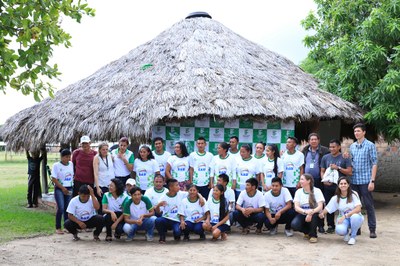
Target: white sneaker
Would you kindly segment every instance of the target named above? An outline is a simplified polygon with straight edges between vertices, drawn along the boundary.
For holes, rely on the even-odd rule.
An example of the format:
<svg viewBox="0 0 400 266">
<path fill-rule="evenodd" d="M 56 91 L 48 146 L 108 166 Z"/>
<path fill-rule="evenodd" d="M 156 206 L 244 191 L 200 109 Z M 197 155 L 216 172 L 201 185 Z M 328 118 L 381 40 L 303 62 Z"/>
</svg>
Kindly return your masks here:
<svg viewBox="0 0 400 266">
<path fill-rule="evenodd" d="M 348 242 L 348 245 L 354 245 L 356 243 L 356 239 L 354 238 L 350 238 Z"/>
<path fill-rule="evenodd" d="M 285 233 L 287 237 L 292 237 L 294 234 L 292 229 L 285 229 Z"/>
<path fill-rule="evenodd" d="M 271 228 L 270 231 L 270 233 L 268 234 L 272 235 L 276 235 L 277 233 L 277 228 L 275 227 L 276 228 Z"/>
<path fill-rule="evenodd" d="M 145 235 L 147 241 L 150 242 L 154 241 L 153 240 L 153 236 L 151 236 L 148 234 Z"/>
<path fill-rule="evenodd" d="M 343 240 L 346 242 L 348 242 L 350 239 L 350 234 L 347 234 L 345 235 Z"/>
</svg>

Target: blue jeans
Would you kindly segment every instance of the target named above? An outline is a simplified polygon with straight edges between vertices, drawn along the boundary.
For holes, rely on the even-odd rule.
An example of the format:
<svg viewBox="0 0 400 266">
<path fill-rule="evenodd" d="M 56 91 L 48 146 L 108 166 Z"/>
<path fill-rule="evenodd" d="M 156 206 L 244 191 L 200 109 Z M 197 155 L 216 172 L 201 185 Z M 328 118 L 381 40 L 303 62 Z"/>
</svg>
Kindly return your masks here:
<svg viewBox="0 0 400 266">
<path fill-rule="evenodd" d="M 204 235 L 204 231 L 202 226 L 203 224 L 202 222 L 194 223 L 189 221 L 185 221 L 186 225 L 186 226 L 184 230 L 184 234 L 185 236 L 189 236 L 189 233 L 192 232 L 201 236 L 202 235 Z"/>
<path fill-rule="evenodd" d="M 374 206 L 374 202 L 372 194 L 372 192 L 368 191 L 368 184 L 364 184 L 360 185 L 351 184 L 351 188 L 358 193 L 362 201 L 362 203 L 365 208 L 367 212 L 368 224 L 369 229 L 371 232 L 375 232 L 376 228 L 376 219 Z"/>
<path fill-rule="evenodd" d="M 57 205 L 56 216 L 56 229 L 61 229 L 61 219 L 63 215 L 64 221 L 65 222 L 68 218 L 68 214 L 66 210 L 71 199 L 71 195 L 64 195 L 64 194 L 60 188 L 56 187 L 54 193 L 55 200 Z M 68 187 L 70 188 L 67 188 L 69 192 L 72 192 L 72 187 Z"/>
<path fill-rule="evenodd" d="M 354 214 L 349 218 L 347 218 L 340 224 L 337 223 L 336 228 L 336 233 L 339 235 L 343 236 L 348 234 L 348 229 L 351 228 L 351 238 L 355 238 L 357 234 L 358 229 L 361 228 L 364 218 L 362 215 L 358 214 Z"/>
<path fill-rule="evenodd" d="M 168 229 L 172 229 L 174 237 L 177 238 L 181 236 L 180 222 L 175 221 L 162 217 L 158 217 L 155 221 L 155 226 L 159 234 L 160 238 L 160 240 L 165 240 L 166 233 Z"/>
<path fill-rule="evenodd" d="M 196 186 L 200 194 L 206 199 L 208 199 L 208 197 L 210 190 L 208 186 L 208 185 L 204 186 Z"/>
<path fill-rule="evenodd" d="M 241 211 L 237 210 L 235 210 L 233 214 L 234 220 L 235 220 L 244 228 L 248 227 L 255 223 L 257 223 L 256 227 L 258 228 L 256 229 L 261 229 L 265 220 L 265 216 L 264 212 L 254 213 L 252 213 L 249 217 L 245 217 Z"/>
<path fill-rule="evenodd" d="M 125 223 L 123 227 L 123 231 L 126 233 L 128 238 L 133 238 L 138 230 L 144 230 L 149 237 L 153 237 L 154 230 L 156 217 L 155 216 L 151 216 L 151 217 L 143 219 L 142 225 L 132 224 Z"/>
<path fill-rule="evenodd" d="M 329 186 L 324 186 L 323 194 L 324 196 L 326 205 L 328 204 L 331 199 L 335 194 L 335 193 L 337 186 L 337 185 L 333 183 Z M 328 226 L 330 226 L 333 228 L 335 228 L 335 223 L 334 221 L 335 213 L 327 213 L 326 217 Z"/>
</svg>

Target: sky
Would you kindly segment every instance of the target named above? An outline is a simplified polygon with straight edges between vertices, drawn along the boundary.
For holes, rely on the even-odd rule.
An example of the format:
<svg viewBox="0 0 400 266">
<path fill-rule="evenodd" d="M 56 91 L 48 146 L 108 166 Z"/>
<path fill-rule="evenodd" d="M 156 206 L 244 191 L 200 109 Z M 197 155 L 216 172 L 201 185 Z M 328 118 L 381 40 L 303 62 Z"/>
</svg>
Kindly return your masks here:
<svg viewBox="0 0 400 266">
<path fill-rule="evenodd" d="M 286 57 L 298 65 L 307 55 L 308 51 L 303 45 L 302 40 L 307 34 L 300 24 L 310 11 L 316 9 L 315 3 L 311 0 L 200 0 L 148 0 L 144 1 L 120 0 L 88 0 L 88 5 L 97 10 L 95 17 L 84 17 L 80 24 L 64 18 L 61 26 L 72 36 L 72 47 L 67 49 L 63 47 L 55 47 L 51 63 L 57 63 L 59 69 L 62 74 L 58 80 L 50 80 L 57 89 L 61 89 L 90 75 L 103 66 L 121 57 L 138 46 L 153 39 L 159 34 L 184 18 L 191 12 L 200 11 L 208 12 L 213 18 L 240 35 Z M 4 95 L 0 93 L 0 125 L 4 123 L 6 119 L 18 112 L 35 104 L 32 95 L 25 96 L 9 88 Z"/>
</svg>

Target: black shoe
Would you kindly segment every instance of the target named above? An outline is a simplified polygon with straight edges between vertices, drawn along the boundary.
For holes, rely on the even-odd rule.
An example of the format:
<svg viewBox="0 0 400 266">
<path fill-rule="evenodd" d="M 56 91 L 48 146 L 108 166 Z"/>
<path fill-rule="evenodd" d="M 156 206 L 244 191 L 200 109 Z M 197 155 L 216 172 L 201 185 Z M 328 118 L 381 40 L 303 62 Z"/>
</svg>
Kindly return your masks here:
<svg viewBox="0 0 400 266">
<path fill-rule="evenodd" d="M 361 229 L 358 229 L 357 234 L 357 235 L 361 235 Z"/>
<path fill-rule="evenodd" d="M 28 208 L 33 208 L 33 205 L 31 204 L 29 204 L 25 207 Z"/>
<path fill-rule="evenodd" d="M 371 231 L 370 234 L 370 238 L 377 238 L 377 236 L 375 231 Z"/>
<path fill-rule="evenodd" d="M 206 238 L 205 234 L 204 233 L 200 235 L 200 240 L 205 240 Z"/>
<path fill-rule="evenodd" d="M 180 241 L 181 240 L 180 236 L 175 236 L 174 239 L 176 241 Z"/>
<path fill-rule="evenodd" d="M 183 241 L 189 241 L 190 237 L 189 239 L 189 235 L 185 235 L 183 239 Z"/>
<path fill-rule="evenodd" d="M 325 233 L 324 227 L 319 227 L 318 230 L 318 232 L 322 234 Z"/>
<path fill-rule="evenodd" d="M 332 226 L 328 226 L 328 228 L 326 232 L 326 233 L 331 234 L 332 234 L 336 231 L 335 230 Z"/>
<path fill-rule="evenodd" d="M 116 239 L 120 239 L 121 237 L 121 235 L 116 233 L 115 232 L 114 236 Z"/>
</svg>

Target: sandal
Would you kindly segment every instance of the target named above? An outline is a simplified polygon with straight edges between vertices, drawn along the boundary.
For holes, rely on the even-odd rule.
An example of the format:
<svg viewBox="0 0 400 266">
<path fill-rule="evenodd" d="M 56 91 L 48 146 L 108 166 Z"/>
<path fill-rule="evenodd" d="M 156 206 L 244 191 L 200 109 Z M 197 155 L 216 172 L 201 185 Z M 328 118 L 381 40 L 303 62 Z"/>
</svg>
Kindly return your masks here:
<svg viewBox="0 0 400 266">
<path fill-rule="evenodd" d="M 227 240 L 227 234 L 225 233 L 221 233 L 221 240 L 223 241 Z"/>
<path fill-rule="evenodd" d="M 112 236 L 106 236 L 105 241 L 107 242 L 111 242 L 112 240 Z"/>
<path fill-rule="evenodd" d="M 80 239 L 77 235 L 73 235 L 73 241 L 79 241 Z"/>
<path fill-rule="evenodd" d="M 99 237 L 98 236 L 94 236 L 93 239 L 94 242 L 98 242 L 101 241 Z"/>
<path fill-rule="evenodd" d="M 62 235 L 63 233 L 64 235 L 64 231 L 61 229 L 56 229 L 56 234 Z"/>
</svg>

